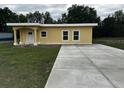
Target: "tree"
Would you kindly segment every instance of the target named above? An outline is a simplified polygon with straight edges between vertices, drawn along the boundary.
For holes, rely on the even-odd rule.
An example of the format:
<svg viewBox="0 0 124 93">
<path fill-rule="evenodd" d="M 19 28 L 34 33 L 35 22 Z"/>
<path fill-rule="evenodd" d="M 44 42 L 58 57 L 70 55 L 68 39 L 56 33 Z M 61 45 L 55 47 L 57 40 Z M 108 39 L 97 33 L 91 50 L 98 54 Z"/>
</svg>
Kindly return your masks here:
<svg viewBox="0 0 124 93">
<path fill-rule="evenodd" d="M 11 28 L 6 26 L 6 23 L 24 22 L 37 23 L 43 23 L 47 24 L 54 23 L 92 23 L 96 22 L 98 23 L 98 27 L 95 27 L 93 32 L 93 36 L 96 37 L 124 37 L 124 12 L 121 10 L 117 11 L 111 15 L 110 15 L 107 17 L 102 21 L 100 21 L 100 17 L 97 16 L 97 11 L 93 8 L 87 6 L 81 5 L 72 5 L 72 6 L 68 8 L 67 13 L 63 13 L 59 19 L 57 21 L 52 18 L 50 13 L 49 12 L 41 13 L 38 11 L 33 12 L 35 13 L 31 13 L 31 12 L 26 15 L 21 14 L 17 14 L 11 11 L 8 7 L 2 8 L 0 8 L 0 31 L 3 32 L 7 31 L 11 31 Z"/>
<path fill-rule="evenodd" d="M 102 23 L 102 36 L 106 37 L 110 37 L 114 36 L 113 31 L 114 33 L 115 20 L 115 18 L 113 17 L 108 16 L 108 17 L 103 20 Z"/>
<path fill-rule="evenodd" d="M 67 23 L 67 14 L 65 13 L 64 12 L 61 16 L 61 18 L 58 18 L 57 23 L 60 24 L 61 23 L 62 24 L 63 23 Z"/>
<path fill-rule="evenodd" d="M 6 22 L 12 22 L 10 23 L 18 22 L 18 15 L 10 10 L 8 7 L 5 7 L 3 10 L 3 14 L 2 12 L 5 23 Z"/>
<path fill-rule="evenodd" d="M 4 30 L 5 24 L 6 24 L 3 12 L 3 11 L 0 7 L 0 31 L 3 32 Z"/>
<path fill-rule="evenodd" d="M 72 6 L 68 8 L 67 19 L 67 23 L 90 23 L 99 22 L 99 20 L 100 22 L 99 17 L 97 17 L 97 14 L 95 9 L 87 6 L 81 5 L 74 4 L 76 5 L 72 5 Z"/>
<path fill-rule="evenodd" d="M 53 20 L 49 12 L 45 12 L 44 17 L 44 24 L 49 24 L 53 23 Z"/>
<path fill-rule="evenodd" d="M 43 21 L 43 14 L 38 11 L 33 12 L 35 13 L 31 13 L 27 14 L 27 21 L 31 23 L 42 23 Z"/>
<path fill-rule="evenodd" d="M 113 14 L 110 16 L 109 16 L 102 21 L 102 28 L 101 26 L 102 30 L 102 34 L 104 34 L 102 36 L 106 37 L 104 36 L 112 37 L 124 37 L 124 14 L 122 10 L 118 10 L 120 11 L 117 11 Z"/>
<path fill-rule="evenodd" d="M 42 23 L 43 19 L 43 15 L 38 11 L 35 11 L 34 14 L 34 19 L 36 23 Z"/>
<path fill-rule="evenodd" d="M 65 13 L 63 13 L 61 18 L 58 19 L 58 23 L 67 23 L 67 14 Z"/>
<path fill-rule="evenodd" d="M 124 19 L 124 14 L 122 10 L 118 10 L 120 11 L 116 11 L 113 15 L 113 17 L 117 20 L 115 21 L 122 22 Z"/>
<path fill-rule="evenodd" d="M 63 23 L 61 18 L 58 18 L 58 19 L 56 23 L 58 24 L 62 24 Z"/>
<path fill-rule="evenodd" d="M 8 28 L 6 25 L 6 23 L 12 22 L 10 23 L 18 22 L 18 15 L 10 10 L 8 7 L 4 7 L 6 8 L 1 9 L 3 8 L 0 8 L 0 31 L 2 32 L 9 31 L 11 30 L 6 28 Z"/>
<path fill-rule="evenodd" d="M 27 17 L 22 14 L 20 14 L 19 16 L 18 14 L 18 19 L 20 23 L 24 23 L 27 22 Z"/>
</svg>

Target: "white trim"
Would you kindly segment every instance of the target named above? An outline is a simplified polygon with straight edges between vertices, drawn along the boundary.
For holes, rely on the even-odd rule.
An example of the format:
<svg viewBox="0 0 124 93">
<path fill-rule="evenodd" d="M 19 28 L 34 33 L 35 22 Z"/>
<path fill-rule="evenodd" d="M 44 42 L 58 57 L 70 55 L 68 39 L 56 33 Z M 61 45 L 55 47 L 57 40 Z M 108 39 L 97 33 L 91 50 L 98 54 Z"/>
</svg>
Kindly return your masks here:
<svg viewBox="0 0 124 93">
<path fill-rule="evenodd" d="M 31 44 L 33 44 L 35 40 L 34 39 L 35 39 L 34 35 L 34 31 L 27 31 L 26 34 L 27 32 L 26 39 L 26 44 L 30 44 L 27 40 L 28 38 L 28 33 L 31 32 L 32 32 L 33 36 L 33 41 Z"/>
<path fill-rule="evenodd" d="M 80 41 L 80 30 L 72 30 L 72 41 L 76 41 L 74 42 L 78 41 L 76 42 Z M 78 31 L 79 33 L 79 40 L 74 40 L 74 31 Z"/>
<path fill-rule="evenodd" d="M 41 44 L 41 42 L 38 42 L 38 44 Z"/>
<path fill-rule="evenodd" d="M 62 45 L 63 44 L 69 45 L 70 44 L 76 44 L 74 45 L 83 44 L 92 44 L 92 42 L 90 43 L 83 43 L 77 42 L 67 43 L 63 43 L 51 42 L 44 43 L 40 42 L 41 43 L 33 43 L 33 45 L 37 45 L 39 44 L 43 45 L 41 44 L 46 45 L 58 44 Z M 25 44 L 21 44 L 24 45 L 28 45 L 28 43 L 23 43 Z M 16 45 L 18 45 L 17 42 Z"/>
<path fill-rule="evenodd" d="M 22 43 L 20 40 L 19 45 L 23 45 L 23 41 Z"/>
<path fill-rule="evenodd" d="M 49 27 L 64 27 L 68 26 L 66 27 L 71 26 L 97 26 L 99 24 L 95 23 L 82 23 L 78 24 L 80 23 L 70 24 L 47 24 L 33 23 L 7 23 L 7 26 L 36 26 Z"/>
<path fill-rule="evenodd" d="M 39 26 L 41 24 L 37 23 L 7 23 L 7 26 Z"/>
<path fill-rule="evenodd" d="M 40 24 L 40 26 L 47 27 L 55 27 L 53 26 L 57 27 L 61 27 L 72 26 L 97 26 L 99 24 L 95 23 L 79 23 L 81 24 L 77 23 L 79 24 L 76 23 L 74 24 Z"/>
<path fill-rule="evenodd" d="M 35 47 L 36 46 L 39 45 L 37 43 L 33 43 Z"/>
<path fill-rule="evenodd" d="M 40 43 L 43 44 L 65 44 L 69 45 L 70 44 L 76 44 L 74 45 L 78 44 L 76 45 L 81 44 L 93 44 L 91 43 L 82 43 L 78 42 L 80 43 L 75 42 L 71 43 L 61 43 L 51 42 L 53 43 L 50 42 L 48 43 Z"/>
<path fill-rule="evenodd" d="M 63 44 L 69 45 L 72 44 L 78 45 L 79 44 L 85 44 L 83 45 L 88 44 L 93 44 L 91 43 L 40 43 L 41 46 L 43 44 L 44 45 L 48 44 L 46 45 L 58 44 L 62 45 Z M 24 44 L 22 45 L 29 45 L 26 43 Z M 34 45 L 33 43 L 32 45 Z M 17 43 L 17 45 L 18 45 L 18 44 Z M 38 44 L 37 43 L 37 45 L 38 45 Z"/>
<path fill-rule="evenodd" d="M 15 43 L 12 44 L 15 45 L 15 46 L 19 44 L 15 42 Z"/>
<path fill-rule="evenodd" d="M 48 31 L 44 30 L 43 30 L 41 31 L 40 32 L 40 38 L 47 38 L 48 36 Z M 42 37 L 41 32 L 46 32 L 46 37 Z"/>
<path fill-rule="evenodd" d="M 65 42 L 69 41 L 70 35 L 69 37 L 70 31 L 71 30 L 62 30 L 62 41 Z M 68 40 L 63 40 L 63 32 L 66 31 L 68 32 Z"/>
</svg>

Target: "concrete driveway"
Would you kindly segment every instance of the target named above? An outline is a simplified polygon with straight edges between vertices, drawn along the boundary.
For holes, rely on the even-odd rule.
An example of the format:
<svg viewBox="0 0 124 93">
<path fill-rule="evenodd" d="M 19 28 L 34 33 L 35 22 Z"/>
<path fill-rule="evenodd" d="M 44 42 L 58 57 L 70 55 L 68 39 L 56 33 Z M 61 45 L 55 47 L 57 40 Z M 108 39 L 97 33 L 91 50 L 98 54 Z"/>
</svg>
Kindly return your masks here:
<svg viewBox="0 0 124 93">
<path fill-rule="evenodd" d="M 96 44 L 92 45 L 62 45 L 57 58 L 54 65 L 45 87 L 48 88 L 89 88 L 100 88 L 107 87 L 105 88 L 118 87 L 124 87 L 124 50 L 122 50 L 115 48 L 99 44 Z"/>
</svg>

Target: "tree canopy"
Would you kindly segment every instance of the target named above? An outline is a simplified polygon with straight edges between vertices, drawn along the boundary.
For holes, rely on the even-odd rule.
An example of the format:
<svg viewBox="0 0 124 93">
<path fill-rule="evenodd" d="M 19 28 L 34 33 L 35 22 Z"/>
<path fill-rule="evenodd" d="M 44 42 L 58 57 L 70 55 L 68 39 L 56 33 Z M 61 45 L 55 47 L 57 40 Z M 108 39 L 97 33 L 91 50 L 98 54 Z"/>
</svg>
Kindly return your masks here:
<svg viewBox="0 0 124 93">
<path fill-rule="evenodd" d="M 60 24 L 67 23 L 98 23 L 98 27 L 95 27 L 94 29 L 93 36 L 96 37 L 124 37 L 124 12 L 121 10 L 119 10 L 103 19 L 104 20 L 100 20 L 100 18 L 97 14 L 97 11 L 95 10 L 96 9 L 88 6 L 82 5 L 73 4 L 75 5 L 70 6 L 65 13 L 61 14 L 61 16 L 58 20 L 54 20 L 51 15 L 50 12 L 46 11 L 45 13 L 39 11 L 31 12 L 25 15 L 23 14 L 18 14 L 10 10 L 8 7 L 0 8 L 0 32 L 4 32 L 12 30 L 7 28 L 6 23 L 12 22 L 11 23 L 17 22 L 22 23 L 26 22 L 29 23 L 38 23 L 47 24 L 62 23 Z"/>
<path fill-rule="evenodd" d="M 0 8 L 0 32 L 5 32 L 10 31 L 6 25 L 6 23 L 17 23 L 15 22 L 22 23 L 27 23 L 25 22 L 30 23 L 43 23 L 47 24 L 50 23 L 54 23 L 54 20 L 52 18 L 50 13 L 48 12 L 42 13 L 44 12 L 40 13 L 39 11 L 34 11 L 36 12 L 32 13 L 31 12 L 25 15 L 23 14 L 16 14 L 16 13 L 11 11 L 8 7 L 4 7 L 6 8 L 1 9 L 3 8 Z"/>
<path fill-rule="evenodd" d="M 107 17 L 101 22 L 102 24 L 101 29 L 102 27 L 102 31 L 101 35 L 105 37 L 124 37 L 124 12 L 122 10 L 118 10 L 120 11 L 116 11 L 113 15 Z"/>
<path fill-rule="evenodd" d="M 68 8 L 67 19 L 67 23 L 92 23 L 97 22 L 97 18 L 98 19 L 96 10 L 93 8 L 87 7 L 89 6 L 79 5 L 71 5 L 73 6 Z"/>
<path fill-rule="evenodd" d="M 67 9 L 67 13 L 63 13 L 62 16 L 63 17 L 60 19 L 58 20 L 62 23 L 92 23 L 99 22 L 100 21 L 100 17 L 97 16 L 97 13 L 95 9 L 87 6 L 82 5 L 78 5 L 77 4 L 73 5 Z"/>
</svg>

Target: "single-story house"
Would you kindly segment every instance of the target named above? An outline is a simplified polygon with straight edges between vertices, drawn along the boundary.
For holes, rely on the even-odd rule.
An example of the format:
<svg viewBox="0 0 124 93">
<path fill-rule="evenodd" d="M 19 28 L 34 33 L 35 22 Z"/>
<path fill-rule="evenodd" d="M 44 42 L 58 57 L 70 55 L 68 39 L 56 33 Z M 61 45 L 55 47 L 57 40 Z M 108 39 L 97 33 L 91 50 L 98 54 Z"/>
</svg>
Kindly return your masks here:
<svg viewBox="0 0 124 93">
<path fill-rule="evenodd" d="M 92 28 L 95 26 L 97 26 L 97 23 L 88 23 L 72 24 L 48 24 L 32 23 L 7 23 L 7 26 L 12 26 L 14 34 L 14 45 L 17 45 L 32 44 L 36 45 L 41 44 L 92 44 Z M 17 31 L 19 31 L 20 35 L 19 33 L 20 37 L 19 42 L 16 41 L 18 41 L 17 38 Z"/>
</svg>

